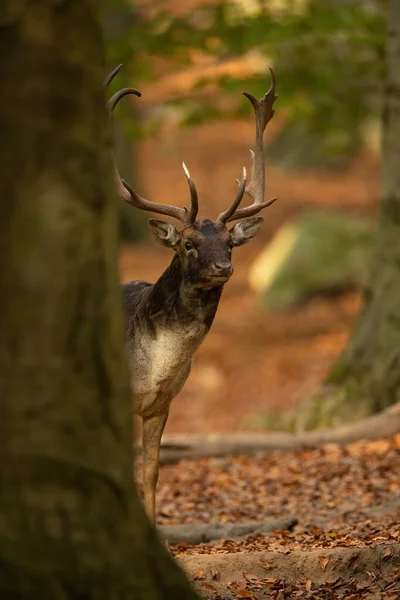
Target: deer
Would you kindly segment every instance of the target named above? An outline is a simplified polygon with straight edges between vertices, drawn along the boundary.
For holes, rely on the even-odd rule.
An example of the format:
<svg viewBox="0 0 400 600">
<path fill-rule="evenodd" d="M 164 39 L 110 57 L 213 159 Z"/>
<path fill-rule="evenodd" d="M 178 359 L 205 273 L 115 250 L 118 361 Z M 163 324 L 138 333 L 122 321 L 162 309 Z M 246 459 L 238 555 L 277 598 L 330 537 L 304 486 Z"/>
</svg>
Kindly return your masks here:
<svg viewBox="0 0 400 600">
<path fill-rule="evenodd" d="M 256 234 L 265 220 L 257 213 L 273 204 L 278 198 L 265 200 L 265 161 L 263 143 L 264 130 L 274 114 L 275 91 L 276 83 L 274 71 L 270 69 L 272 81 L 269 89 L 260 101 L 249 93 L 243 92 L 253 106 L 255 117 L 255 151 L 250 150 L 252 161 L 250 182 L 245 167 L 233 203 L 214 220 L 197 218 L 199 206 L 197 189 L 186 165 L 182 162 L 190 193 L 190 208 L 161 204 L 142 198 L 120 175 L 113 155 L 116 188 L 120 199 L 139 209 L 172 218 L 180 222 L 182 227 L 179 231 L 172 223 L 151 218 L 148 222 L 151 232 L 159 244 L 174 251 L 172 261 L 156 282 L 133 281 L 122 284 L 126 350 L 131 374 L 131 386 L 133 397 L 133 412 L 142 418 L 142 453 L 144 506 L 151 523 L 156 524 L 156 489 L 158 480 L 161 438 L 168 418 L 171 402 L 181 390 L 190 373 L 193 356 L 207 335 L 213 323 L 224 287 L 233 274 L 232 249 L 248 243 Z M 110 117 L 122 98 L 129 94 L 142 96 L 136 88 L 122 88 L 108 100 Z M 122 63 L 112 71 L 104 83 L 105 90 L 121 69 Z M 245 193 L 253 200 L 249 206 L 239 207 Z M 239 221 L 229 229 L 228 222 Z"/>
</svg>

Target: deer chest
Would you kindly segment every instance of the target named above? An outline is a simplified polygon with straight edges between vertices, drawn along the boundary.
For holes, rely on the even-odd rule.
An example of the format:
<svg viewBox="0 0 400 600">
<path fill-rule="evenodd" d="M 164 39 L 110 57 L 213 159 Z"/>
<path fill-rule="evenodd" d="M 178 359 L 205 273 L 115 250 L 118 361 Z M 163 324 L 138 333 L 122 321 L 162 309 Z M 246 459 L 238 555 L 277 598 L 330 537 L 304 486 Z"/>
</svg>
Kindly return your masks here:
<svg viewBox="0 0 400 600">
<path fill-rule="evenodd" d="M 169 404 L 173 398 L 182 388 L 189 374 L 192 356 L 206 335 L 206 327 L 198 324 L 174 330 L 168 329 L 158 329 L 155 336 L 142 335 L 130 349 L 130 360 L 132 368 L 132 385 L 135 405 L 135 412 L 146 416 L 152 413 L 163 412 L 168 409 Z"/>
</svg>

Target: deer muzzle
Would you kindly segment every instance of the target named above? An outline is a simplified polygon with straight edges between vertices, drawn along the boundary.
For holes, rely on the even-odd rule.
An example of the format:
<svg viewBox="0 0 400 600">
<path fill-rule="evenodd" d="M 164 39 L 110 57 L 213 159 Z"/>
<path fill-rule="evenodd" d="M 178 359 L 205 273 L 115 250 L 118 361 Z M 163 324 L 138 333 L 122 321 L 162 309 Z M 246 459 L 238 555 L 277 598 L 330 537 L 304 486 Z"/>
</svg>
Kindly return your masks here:
<svg viewBox="0 0 400 600">
<path fill-rule="evenodd" d="M 232 263 L 228 262 L 215 262 L 212 267 L 213 275 L 218 277 L 229 278 L 232 274 L 234 269 Z"/>
</svg>

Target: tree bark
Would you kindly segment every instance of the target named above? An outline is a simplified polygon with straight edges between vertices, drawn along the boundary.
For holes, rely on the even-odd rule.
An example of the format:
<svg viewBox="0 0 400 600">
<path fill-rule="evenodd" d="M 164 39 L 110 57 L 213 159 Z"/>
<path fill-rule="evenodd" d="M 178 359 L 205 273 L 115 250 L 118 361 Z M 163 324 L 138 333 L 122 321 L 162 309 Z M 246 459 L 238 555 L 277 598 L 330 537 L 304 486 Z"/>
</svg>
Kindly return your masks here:
<svg viewBox="0 0 400 600">
<path fill-rule="evenodd" d="M 89 0 L 37 0 L 29 3 L 7 0 L 0 11 L 0 77 L 3 84 L 0 99 L 0 172 L 0 428 L 2 451 L 0 457 L 0 598 L 15 599 L 127 599 L 196 598 L 194 593 L 149 524 L 131 481 L 131 404 L 123 346 L 123 331 L 116 263 L 117 247 L 117 205 L 112 184 L 107 115 L 102 90 L 104 71 L 102 40 L 94 3 Z"/>
<path fill-rule="evenodd" d="M 384 93 L 382 180 L 382 197 L 378 243 L 375 260 L 371 272 L 370 281 L 364 295 L 364 305 L 350 340 L 342 355 L 332 369 L 322 389 L 307 401 L 300 410 L 297 424 L 299 429 L 309 429 L 357 419 L 384 409 L 400 400 L 400 186 L 400 3 L 395 0 L 390 0 L 388 8 L 387 69 Z"/>
</svg>

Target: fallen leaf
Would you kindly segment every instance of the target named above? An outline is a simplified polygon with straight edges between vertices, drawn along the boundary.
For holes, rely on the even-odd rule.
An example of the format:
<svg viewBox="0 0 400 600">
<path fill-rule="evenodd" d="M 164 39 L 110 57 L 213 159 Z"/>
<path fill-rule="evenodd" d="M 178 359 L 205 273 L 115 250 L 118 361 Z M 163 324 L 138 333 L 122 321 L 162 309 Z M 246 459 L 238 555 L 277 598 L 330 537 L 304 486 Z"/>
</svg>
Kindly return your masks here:
<svg viewBox="0 0 400 600">
<path fill-rule="evenodd" d="M 269 570 L 273 568 L 273 564 L 270 562 L 263 560 L 262 558 L 259 562 L 259 563 L 265 570 Z"/>
<path fill-rule="evenodd" d="M 383 555 L 383 559 L 386 560 L 390 557 L 391 557 L 393 553 L 391 548 L 389 546 L 385 551 Z"/>
<path fill-rule="evenodd" d="M 229 583 L 228 582 L 227 587 L 230 589 L 235 590 L 239 588 L 241 582 L 233 581 Z"/>
<path fill-rule="evenodd" d="M 201 587 L 202 587 L 209 590 L 213 591 L 217 591 L 216 587 L 209 583 L 205 581 L 200 583 Z"/>
<path fill-rule="evenodd" d="M 329 562 L 329 558 L 326 556 L 319 556 L 319 560 L 322 570 L 325 571 L 327 566 Z"/>
<path fill-rule="evenodd" d="M 243 598 L 246 598 L 252 600 L 257 600 L 254 594 L 244 588 L 241 588 L 236 590 L 236 596 Z"/>
<path fill-rule="evenodd" d="M 263 579 L 263 583 L 264 583 L 269 586 L 272 586 L 279 582 L 280 580 L 276 578 L 265 578 L 267 579 Z"/>
<path fill-rule="evenodd" d="M 246 580 L 251 581 L 259 581 L 259 577 L 251 573 L 243 572 L 243 576 L 244 576 Z"/>
<path fill-rule="evenodd" d="M 309 592 L 311 589 L 312 585 L 312 581 L 311 579 L 307 579 L 306 582 L 305 586 L 307 591 Z"/>
<path fill-rule="evenodd" d="M 347 564 L 347 566 L 351 566 L 355 560 L 359 557 L 359 553 L 355 553 L 348 559 Z"/>
<path fill-rule="evenodd" d="M 371 577 L 371 579 L 375 580 L 376 579 L 376 575 L 372 572 L 368 570 L 364 571 Z"/>
</svg>

